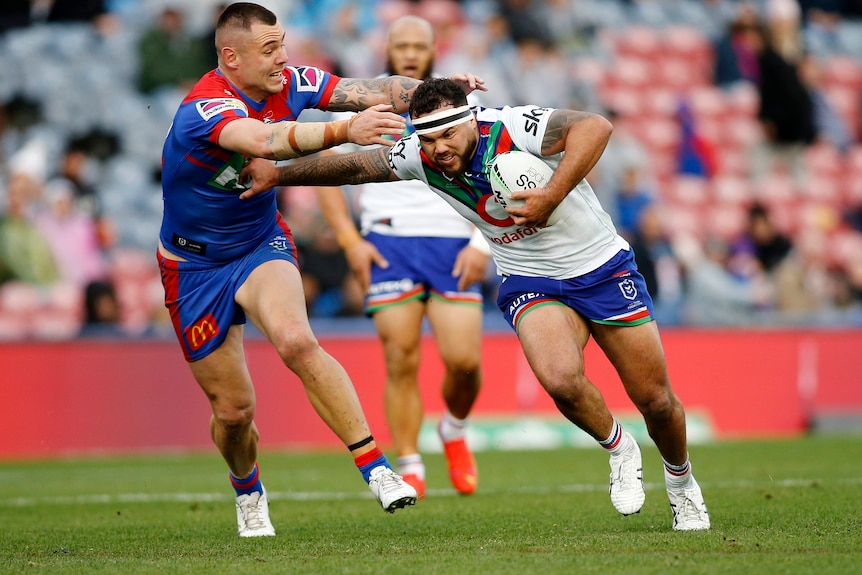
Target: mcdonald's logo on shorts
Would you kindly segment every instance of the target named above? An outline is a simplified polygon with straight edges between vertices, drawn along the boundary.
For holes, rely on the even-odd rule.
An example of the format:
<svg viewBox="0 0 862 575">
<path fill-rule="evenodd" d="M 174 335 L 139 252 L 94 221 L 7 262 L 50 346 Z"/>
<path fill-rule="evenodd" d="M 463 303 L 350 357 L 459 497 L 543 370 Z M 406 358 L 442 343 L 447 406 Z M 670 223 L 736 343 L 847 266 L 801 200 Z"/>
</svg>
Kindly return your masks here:
<svg viewBox="0 0 862 575">
<path fill-rule="evenodd" d="M 187 328 L 185 331 L 185 337 L 191 351 L 195 351 L 201 347 L 209 340 L 219 333 L 219 327 L 213 315 L 214 314 L 210 314 Z"/>
</svg>

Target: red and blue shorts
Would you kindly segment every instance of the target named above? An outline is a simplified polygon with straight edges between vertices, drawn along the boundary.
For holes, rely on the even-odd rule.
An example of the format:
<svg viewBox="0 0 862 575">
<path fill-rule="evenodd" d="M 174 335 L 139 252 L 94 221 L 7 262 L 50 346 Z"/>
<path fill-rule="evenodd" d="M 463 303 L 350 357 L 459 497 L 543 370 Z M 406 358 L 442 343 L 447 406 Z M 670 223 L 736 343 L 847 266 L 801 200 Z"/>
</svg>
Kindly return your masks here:
<svg viewBox="0 0 862 575">
<path fill-rule="evenodd" d="M 284 260 L 296 264 L 296 249 L 289 231 L 275 223 L 270 237 L 245 256 L 227 263 L 199 263 L 169 260 L 157 253 L 165 295 L 165 304 L 170 312 L 171 319 L 186 360 L 190 362 L 204 358 L 219 347 L 224 341 L 231 325 L 246 324 L 246 314 L 235 300 L 235 294 L 253 271 L 263 263 L 273 260 Z"/>
</svg>

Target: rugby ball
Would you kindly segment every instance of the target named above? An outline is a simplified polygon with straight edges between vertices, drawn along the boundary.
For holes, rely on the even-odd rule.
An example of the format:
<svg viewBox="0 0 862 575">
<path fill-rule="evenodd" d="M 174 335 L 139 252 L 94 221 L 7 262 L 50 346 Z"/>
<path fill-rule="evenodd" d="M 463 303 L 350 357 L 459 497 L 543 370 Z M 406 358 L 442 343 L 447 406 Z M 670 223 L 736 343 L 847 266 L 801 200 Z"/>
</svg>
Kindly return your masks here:
<svg viewBox="0 0 862 575">
<path fill-rule="evenodd" d="M 497 155 L 488 165 L 488 180 L 496 201 L 504 208 L 509 206 L 516 207 L 524 205 L 525 201 L 520 199 L 513 199 L 509 196 L 512 192 L 535 188 L 544 188 L 553 175 L 554 171 L 549 165 L 539 158 L 527 152 L 513 150 Z M 556 209 L 548 220 L 548 226 L 558 221 L 559 217 Z"/>
</svg>

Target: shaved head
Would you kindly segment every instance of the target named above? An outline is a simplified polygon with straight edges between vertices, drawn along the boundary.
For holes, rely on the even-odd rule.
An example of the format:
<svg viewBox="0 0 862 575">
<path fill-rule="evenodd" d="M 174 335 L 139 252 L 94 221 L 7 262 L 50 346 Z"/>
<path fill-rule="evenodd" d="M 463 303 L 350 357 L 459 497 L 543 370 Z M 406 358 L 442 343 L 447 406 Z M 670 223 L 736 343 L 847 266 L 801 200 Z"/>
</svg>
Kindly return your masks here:
<svg viewBox="0 0 862 575">
<path fill-rule="evenodd" d="M 230 5 L 221 12 L 216 25 L 215 44 L 216 50 L 220 53 L 224 47 L 235 45 L 243 32 L 250 32 L 254 24 L 262 24 L 266 26 L 276 26 L 277 18 L 275 14 L 266 8 L 257 4 L 245 2 L 239 2 Z"/>
<path fill-rule="evenodd" d="M 393 36 L 399 36 L 408 32 L 412 34 L 421 34 L 421 39 L 429 41 L 432 45 L 434 41 L 434 29 L 430 22 L 418 16 L 412 15 L 405 15 L 393 21 L 388 30 L 387 37 L 387 43 L 391 43 Z"/>
</svg>

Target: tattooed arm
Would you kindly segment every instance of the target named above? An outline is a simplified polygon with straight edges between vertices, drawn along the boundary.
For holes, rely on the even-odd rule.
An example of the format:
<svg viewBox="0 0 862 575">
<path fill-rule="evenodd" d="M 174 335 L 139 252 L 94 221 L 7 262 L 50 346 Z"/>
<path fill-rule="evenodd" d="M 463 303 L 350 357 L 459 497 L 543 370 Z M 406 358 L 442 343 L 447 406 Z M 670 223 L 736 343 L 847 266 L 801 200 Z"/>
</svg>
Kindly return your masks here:
<svg viewBox="0 0 862 575">
<path fill-rule="evenodd" d="M 277 186 L 309 185 L 314 186 L 332 186 L 373 182 L 399 181 L 389 164 L 387 158 L 388 148 L 376 148 L 346 154 L 316 155 L 281 166 L 276 166 L 271 160 L 253 159 L 241 172 L 241 181 L 252 180 L 252 186 L 240 195 L 240 199 L 246 199 Z"/>
<path fill-rule="evenodd" d="M 377 104 L 384 104 L 392 106 L 392 110 L 399 114 L 407 112 L 412 94 L 421 81 L 404 76 L 395 75 L 383 78 L 365 79 L 343 78 L 337 83 L 326 109 L 332 111 L 360 111 Z M 450 75 L 452 80 L 461 86 L 467 95 L 475 90 L 488 91 L 484 84 L 484 80 L 469 73 Z"/>
<path fill-rule="evenodd" d="M 603 153 L 612 132 L 612 124 L 602 116 L 585 112 L 557 109 L 552 114 L 548 122 L 542 144 L 542 155 L 553 155 L 560 152 L 565 152 L 554 175 L 545 187 L 545 193 L 559 203 L 575 186 L 589 174 Z"/>
<path fill-rule="evenodd" d="M 326 109 L 332 111 L 352 111 L 357 112 L 377 104 L 386 104 L 392 106 L 392 110 L 400 114 L 407 111 L 412 93 L 422 81 L 402 76 L 392 76 L 383 78 L 365 79 L 343 78 L 337 83 Z"/>
</svg>

